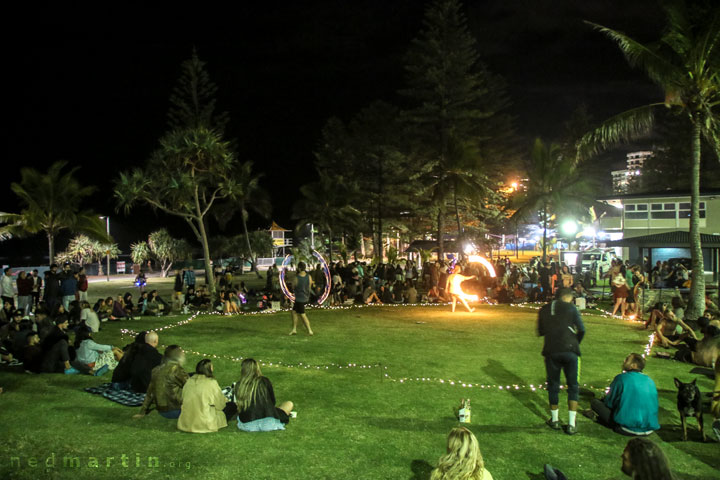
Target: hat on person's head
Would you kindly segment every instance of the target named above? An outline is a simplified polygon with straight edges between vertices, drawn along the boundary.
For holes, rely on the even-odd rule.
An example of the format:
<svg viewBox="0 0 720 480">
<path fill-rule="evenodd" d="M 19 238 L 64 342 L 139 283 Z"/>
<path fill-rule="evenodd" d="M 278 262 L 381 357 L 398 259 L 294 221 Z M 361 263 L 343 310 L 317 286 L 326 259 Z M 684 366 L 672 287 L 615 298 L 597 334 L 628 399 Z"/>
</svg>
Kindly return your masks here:
<svg viewBox="0 0 720 480">
<path fill-rule="evenodd" d="M 22 317 L 24 314 L 25 313 L 21 310 L 16 310 L 12 313 L 12 317 Z"/>
<path fill-rule="evenodd" d="M 58 268 L 58 265 L 56 263 L 52 263 L 54 264 L 51 264 L 49 268 L 51 269 L 54 268 Z"/>
</svg>

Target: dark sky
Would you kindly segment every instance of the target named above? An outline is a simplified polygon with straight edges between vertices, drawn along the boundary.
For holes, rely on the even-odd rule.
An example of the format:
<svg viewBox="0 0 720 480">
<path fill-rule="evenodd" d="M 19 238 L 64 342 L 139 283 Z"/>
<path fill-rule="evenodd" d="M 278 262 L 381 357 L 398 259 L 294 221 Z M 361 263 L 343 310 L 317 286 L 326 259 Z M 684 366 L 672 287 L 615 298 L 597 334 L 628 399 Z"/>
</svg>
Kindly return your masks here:
<svg viewBox="0 0 720 480">
<path fill-rule="evenodd" d="M 6 62 L 6 116 L 10 121 L 1 177 L 6 186 L 0 198 L 0 211 L 16 211 L 18 207 L 8 185 L 18 179 L 21 166 L 44 169 L 59 158 L 79 167 L 82 182 L 100 187 L 90 204 L 99 212 L 113 215 L 113 233 L 124 249 L 167 219 L 140 207 L 129 218 L 115 213 L 110 185 L 119 171 L 143 163 L 165 129 L 169 93 L 178 76 L 180 65 L 196 47 L 218 89 L 218 106 L 230 113 L 229 135 L 237 140 L 240 158 L 253 160 L 273 198 L 275 220 L 291 229 L 290 212 L 300 184 L 313 180 L 312 153 L 325 120 L 334 115 L 346 119 L 377 98 L 401 104 L 396 91 L 403 87 L 403 55 L 420 29 L 425 3 L 417 0 L 356 1 L 307 1 L 297 2 L 240 2 L 232 10 L 196 4 L 193 11 L 177 11 L 171 16 L 157 12 L 112 10 L 88 12 L 68 9 L 17 16 L 21 32 L 5 29 Z M 655 1 L 478 0 L 465 2 L 469 24 L 484 62 L 507 80 L 521 142 L 540 135 L 549 139 L 558 134 L 571 112 L 583 102 L 597 120 L 659 98 L 660 92 L 640 73 L 630 69 L 613 43 L 581 22 L 586 19 L 624 30 L 641 40 L 656 39 L 664 18 Z M 0 242 L 0 257 L 10 256 L 26 242 Z M 182 223 L 169 221 L 173 234 L 187 234 Z M 265 220 L 252 218 L 252 227 L 264 226 Z"/>
</svg>

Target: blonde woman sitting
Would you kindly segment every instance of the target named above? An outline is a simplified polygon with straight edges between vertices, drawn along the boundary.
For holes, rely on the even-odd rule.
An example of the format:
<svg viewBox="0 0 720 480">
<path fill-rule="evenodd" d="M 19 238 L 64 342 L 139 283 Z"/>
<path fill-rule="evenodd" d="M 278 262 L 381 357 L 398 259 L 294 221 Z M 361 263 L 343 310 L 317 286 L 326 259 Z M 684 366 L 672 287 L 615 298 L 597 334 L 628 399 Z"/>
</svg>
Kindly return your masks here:
<svg viewBox="0 0 720 480">
<path fill-rule="evenodd" d="M 452 429 L 448 437 L 447 448 L 447 454 L 439 458 L 437 467 L 432 471 L 430 480 L 493 480 L 492 475 L 484 468 L 484 464 L 477 440 L 473 433 L 465 427 L 457 427 Z"/>
<path fill-rule="evenodd" d="M 262 375 L 259 365 L 253 358 L 244 359 L 241 365 L 241 378 L 235 385 L 234 393 L 238 411 L 238 429 L 250 432 L 262 431 L 285 430 L 285 424 L 289 423 L 290 414 L 293 408 L 293 402 L 287 401 L 276 407 L 276 400 L 270 380 Z"/>
<path fill-rule="evenodd" d="M 221 428 L 226 427 L 228 418 L 231 414 L 230 409 L 226 408 L 227 401 L 214 376 L 213 366 L 210 359 L 203 359 L 197 364 L 195 374 L 187 380 L 182 389 L 182 403 L 181 410 L 177 425 L 178 429 L 185 432 L 202 433 L 216 432 Z"/>
</svg>

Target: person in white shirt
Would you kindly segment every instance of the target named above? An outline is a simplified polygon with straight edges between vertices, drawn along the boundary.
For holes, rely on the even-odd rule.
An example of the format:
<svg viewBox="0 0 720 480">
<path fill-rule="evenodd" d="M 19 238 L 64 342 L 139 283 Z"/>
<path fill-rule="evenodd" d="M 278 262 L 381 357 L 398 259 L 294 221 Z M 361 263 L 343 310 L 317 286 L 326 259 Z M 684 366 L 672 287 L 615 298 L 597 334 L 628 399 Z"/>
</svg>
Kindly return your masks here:
<svg viewBox="0 0 720 480">
<path fill-rule="evenodd" d="M 89 303 L 85 301 L 81 305 L 82 309 L 80 318 L 81 322 L 84 322 L 86 326 L 90 329 L 92 333 L 97 333 L 100 328 L 100 321 L 98 316 L 96 312 L 91 308 Z"/>
<path fill-rule="evenodd" d="M 8 267 L 4 269 L 2 278 L 0 282 L 1 293 L 0 295 L 2 299 L 3 303 L 8 301 L 13 307 L 15 306 L 14 299 L 15 293 L 13 284 L 12 269 Z"/>
</svg>

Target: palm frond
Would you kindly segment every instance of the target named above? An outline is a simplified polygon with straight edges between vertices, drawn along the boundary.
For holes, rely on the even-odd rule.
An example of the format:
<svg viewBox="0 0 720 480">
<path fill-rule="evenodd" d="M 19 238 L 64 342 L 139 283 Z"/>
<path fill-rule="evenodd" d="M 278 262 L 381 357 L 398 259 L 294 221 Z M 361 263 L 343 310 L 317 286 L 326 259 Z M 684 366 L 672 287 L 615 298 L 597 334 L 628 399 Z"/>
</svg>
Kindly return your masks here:
<svg viewBox="0 0 720 480">
<path fill-rule="evenodd" d="M 635 40 L 623 33 L 591 22 L 586 21 L 584 22 L 604 34 L 617 43 L 620 49 L 630 65 L 636 67 L 640 68 L 645 71 L 652 81 L 662 86 L 666 85 L 669 78 L 678 77 L 682 77 L 684 72 L 675 65 L 671 63 L 664 57 L 658 54 L 654 49 L 643 44 Z"/>
<path fill-rule="evenodd" d="M 651 130 L 654 123 L 654 108 L 663 104 L 655 103 L 626 111 L 608 119 L 598 127 L 581 138 L 577 146 L 577 162 L 586 159 L 612 146 L 647 135 Z"/>
</svg>

